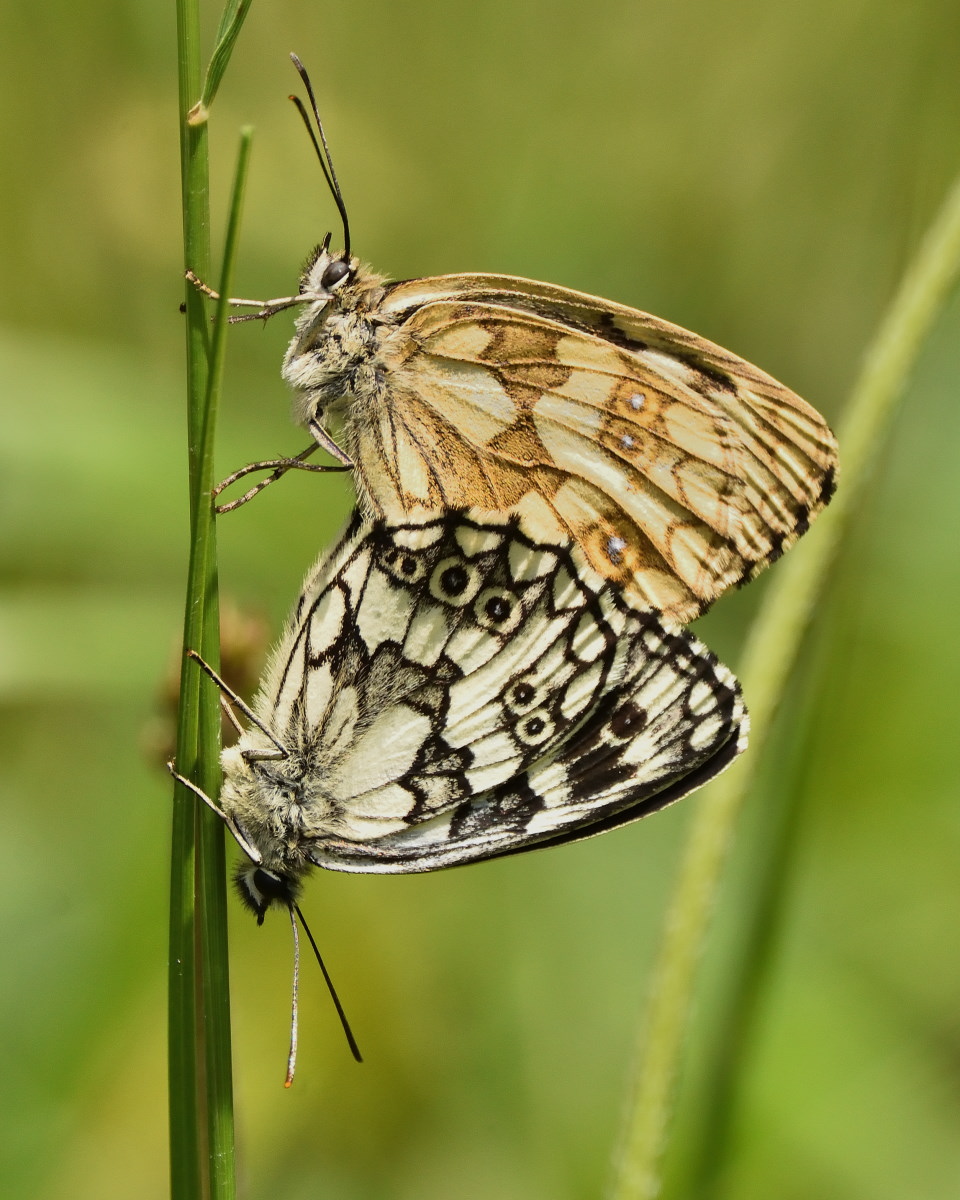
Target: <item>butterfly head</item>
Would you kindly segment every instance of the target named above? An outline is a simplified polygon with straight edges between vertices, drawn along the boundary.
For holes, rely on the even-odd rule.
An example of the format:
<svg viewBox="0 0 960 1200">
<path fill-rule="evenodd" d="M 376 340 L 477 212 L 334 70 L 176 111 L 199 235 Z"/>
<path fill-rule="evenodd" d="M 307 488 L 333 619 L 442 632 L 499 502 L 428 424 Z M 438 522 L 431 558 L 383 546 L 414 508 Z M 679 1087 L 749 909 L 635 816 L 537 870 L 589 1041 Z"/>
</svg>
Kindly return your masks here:
<svg viewBox="0 0 960 1200">
<path fill-rule="evenodd" d="M 329 248 L 330 234 L 327 234 L 324 240 L 309 256 L 300 275 L 299 294 L 312 304 L 324 305 L 342 300 L 353 288 L 361 272 L 360 261 L 345 252 L 331 252 Z"/>
<path fill-rule="evenodd" d="M 256 915 L 258 925 L 262 924 L 267 910 L 276 905 L 288 910 L 296 903 L 300 888 L 299 880 L 291 874 L 271 869 L 254 862 L 240 863 L 233 878 L 242 903 Z"/>
<path fill-rule="evenodd" d="M 225 748 L 222 755 L 223 779 L 219 803 L 228 828 L 246 857 L 236 868 L 234 880 L 241 901 L 262 923 L 267 910 L 275 905 L 287 909 L 294 905 L 300 892 L 301 878 L 310 867 L 300 838 L 297 818 L 304 796 L 301 778 L 290 769 L 286 757 L 277 759 L 279 743 L 259 726 L 243 735 L 239 744 Z"/>
</svg>

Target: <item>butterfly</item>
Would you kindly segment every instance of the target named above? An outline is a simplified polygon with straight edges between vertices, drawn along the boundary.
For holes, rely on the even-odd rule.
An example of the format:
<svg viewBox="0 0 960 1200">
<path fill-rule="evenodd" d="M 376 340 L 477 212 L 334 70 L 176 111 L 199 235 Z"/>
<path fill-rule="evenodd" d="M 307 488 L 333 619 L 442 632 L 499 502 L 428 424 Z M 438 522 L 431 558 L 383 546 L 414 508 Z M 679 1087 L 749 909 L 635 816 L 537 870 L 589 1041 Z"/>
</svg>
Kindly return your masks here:
<svg viewBox="0 0 960 1200">
<path fill-rule="evenodd" d="M 313 866 L 362 874 L 422 872 L 582 839 L 637 819 L 687 794 L 724 769 L 745 747 L 749 724 L 736 679 L 695 637 L 623 602 L 616 586 L 574 562 L 568 547 L 543 544 L 524 530 L 521 518 L 451 511 L 396 525 L 356 513 L 340 541 L 311 571 L 251 708 L 219 684 L 249 720 L 237 744 L 223 751 L 223 787 L 216 808 L 248 858 L 236 875 L 240 896 L 260 921 L 274 903 L 292 910 L 303 877 Z"/>
<path fill-rule="evenodd" d="M 581 292 L 521 278 L 491 274 L 453 274 L 389 283 L 351 255 L 349 223 L 309 79 L 296 56 L 292 56 L 306 86 L 320 139 L 313 134 L 305 107 L 295 96 L 342 218 L 345 249 L 332 253 L 329 234 L 302 270 L 297 295 L 270 301 L 237 301 L 259 309 L 242 320 L 300 307 L 281 373 L 294 390 L 294 417 L 345 466 L 353 466 L 359 501 L 365 513 L 397 522 L 446 507 L 518 512 L 544 542 L 571 541 L 580 560 L 621 587 L 634 604 L 660 612 L 668 623 L 685 623 L 700 615 L 725 589 L 750 579 L 796 540 L 833 495 L 837 463 L 835 436 L 817 411 L 765 372 L 705 339 L 658 317 Z"/>
</svg>

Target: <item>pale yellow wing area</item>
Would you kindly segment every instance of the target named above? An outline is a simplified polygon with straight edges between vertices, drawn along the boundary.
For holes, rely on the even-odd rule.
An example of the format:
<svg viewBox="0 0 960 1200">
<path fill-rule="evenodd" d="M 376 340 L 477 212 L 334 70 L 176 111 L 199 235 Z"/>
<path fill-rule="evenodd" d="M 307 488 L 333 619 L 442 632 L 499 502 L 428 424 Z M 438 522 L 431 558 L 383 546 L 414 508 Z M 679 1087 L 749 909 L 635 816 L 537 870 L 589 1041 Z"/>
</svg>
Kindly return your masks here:
<svg viewBox="0 0 960 1200">
<path fill-rule="evenodd" d="M 547 285 L 495 276 L 456 276 L 393 286 L 384 306 L 403 316 L 404 352 L 391 373 L 392 400 L 357 457 L 377 507 L 405 511 L 442 504 L 517 509 L 536 521 L 543 535 L 570 534 L 596 570 L 623 583 L 636 602 L 658 609 L 673 621 L 689 621 L 730 585 L 750 577 L 795 540 L 829 498 L 836 461 L 834 436 L 816 411 L 761 370 L 686 331 L 642 313 Z"/>
</svg>

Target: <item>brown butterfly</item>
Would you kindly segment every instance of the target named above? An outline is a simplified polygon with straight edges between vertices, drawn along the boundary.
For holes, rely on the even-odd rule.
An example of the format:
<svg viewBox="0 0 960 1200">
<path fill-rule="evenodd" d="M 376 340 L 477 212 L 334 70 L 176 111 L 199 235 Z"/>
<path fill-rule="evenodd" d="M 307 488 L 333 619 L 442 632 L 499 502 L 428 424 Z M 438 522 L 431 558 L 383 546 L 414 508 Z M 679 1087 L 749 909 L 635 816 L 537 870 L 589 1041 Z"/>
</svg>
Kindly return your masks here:
<svg viewBox="0 0 960 1200">
<path fill-rule="evenodd" d="M 345 250 L 332 254 L 329 234 L 303 268 L 297 295 L 267 302 L 248 301 L 264 319 L 287 307 L 302 307 L 281 373 L 294 390 L 295 417 L 345 466 L 352 466 L 361 505 L 369 516 L 404 521 L 446 508 L 516 512 L 543 542 L 572 543 L 598 573 L 621 584 L 630 601 L 680 624 L 699 616 L 725 589 L 750 579 L 801 536 L 832 495 L 837 464 L 836 440 L 819 412 L 760 369 L 706 339 L 652 315 L 584 293 L 521 278 L 488 274 L 456 274 L 389 283 L 352 256 L 346 213 L 309 80 L 293 55 L 307 89 L 320 138 L 311 136 L 343 221 Z M 294 98 L 308 127 L 307 109 Z"/>
</svg>

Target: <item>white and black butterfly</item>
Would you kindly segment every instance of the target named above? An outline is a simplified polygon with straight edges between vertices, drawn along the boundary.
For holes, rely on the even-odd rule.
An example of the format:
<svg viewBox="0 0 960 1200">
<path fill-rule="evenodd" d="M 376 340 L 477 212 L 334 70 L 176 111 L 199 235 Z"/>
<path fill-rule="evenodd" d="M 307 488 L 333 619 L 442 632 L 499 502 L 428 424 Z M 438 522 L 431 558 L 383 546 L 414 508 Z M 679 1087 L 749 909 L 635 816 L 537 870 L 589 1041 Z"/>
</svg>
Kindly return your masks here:
<svg viewBox="0 0 960 1200">
<path fill-rule="evenodd" d="M 392 525 L 355 516 L 338 544 L 311 572 L 251 709 L 240 703 L 251 724 L 223 755 L 224 780 L 218 810 L 250 860 L 237 873 L 240 895 L 260 920 L 274 902 L 291 909 L 302 877 L 313 865 L 346 872 L 394 873 L 420 872 L 577 840 L 637 819 L 689 793 L 725 768 L 745 746 L 748 721 L 736 679 L 693 635 L 666 629 L 655 613 L 637 611 L 622 602 L 614 585 L 574 565 L 566 548 L 537 544 L 514 519 L 450 512 L 436 518 Z"/>
</svg>

